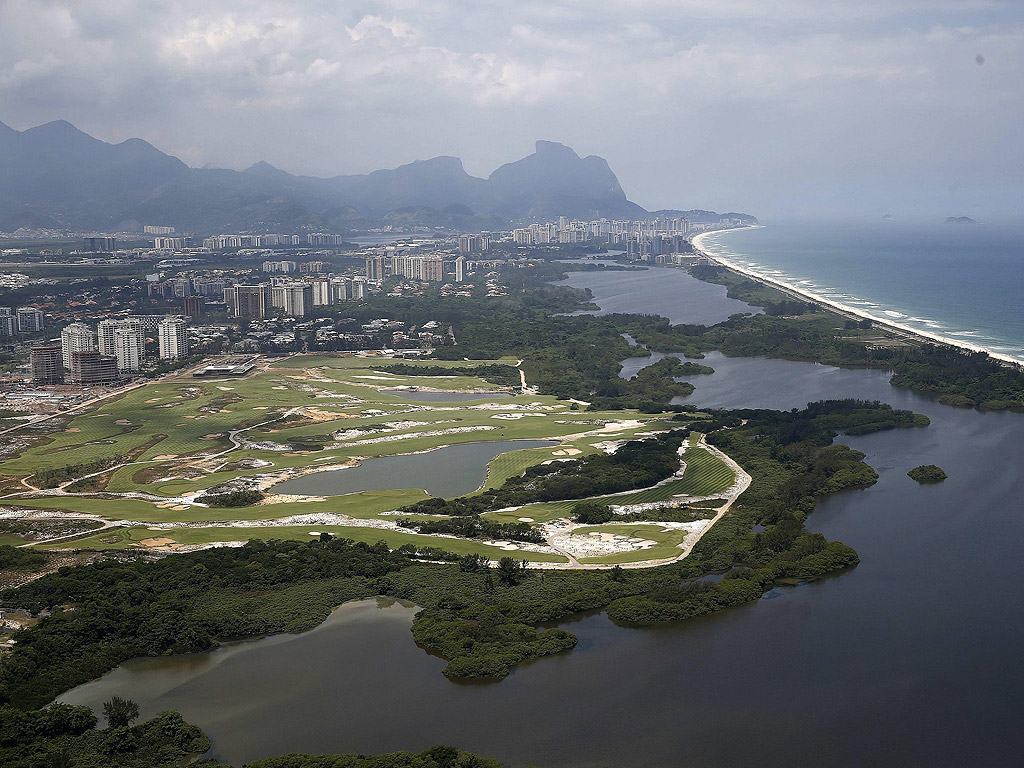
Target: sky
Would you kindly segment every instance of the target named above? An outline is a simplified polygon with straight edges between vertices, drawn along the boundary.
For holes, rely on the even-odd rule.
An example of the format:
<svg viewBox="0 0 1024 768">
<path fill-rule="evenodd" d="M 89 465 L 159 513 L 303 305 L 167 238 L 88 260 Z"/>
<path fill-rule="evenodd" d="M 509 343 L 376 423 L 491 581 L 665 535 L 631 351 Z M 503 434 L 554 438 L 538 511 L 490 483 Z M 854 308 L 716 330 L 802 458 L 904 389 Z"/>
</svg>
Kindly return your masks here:
<svg viewBox="0 0 1024 768">
<path fill-rule="evenodd" d="M 800 0 L 0 0 L 0 121 L 19 130 L 60 118 L 107 142 L 139 137 L 197 167 L 206 164 L 240 169 L 262 159 L 288 171 L 322 176 L 365 172 L 440 155 L 459 155 L 470 173 L 481 176 L 531 152 L 536 139 L 554 140 L 607 159 L 630 199 L 650 209 L 669 207 L 741 211 L 768 218 L 899 215 L 1024 216 L 1024 3 L 1020 0 L 862 0 L 838 3 Z"/>
</svg>

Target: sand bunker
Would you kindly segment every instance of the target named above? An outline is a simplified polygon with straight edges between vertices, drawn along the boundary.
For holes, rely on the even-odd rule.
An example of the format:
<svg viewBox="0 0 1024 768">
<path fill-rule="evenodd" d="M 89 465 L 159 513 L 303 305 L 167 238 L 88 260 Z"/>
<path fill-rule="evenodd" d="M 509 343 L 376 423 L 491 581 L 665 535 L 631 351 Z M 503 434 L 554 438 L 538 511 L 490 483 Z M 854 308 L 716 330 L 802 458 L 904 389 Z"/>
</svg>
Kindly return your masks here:
<svg viewBox="0 0 1024 768">
<path fill-rule="evenodd" d="M 139 545 L 149 548 L 164 547 L 168 547 L 178 544 L 173 539 L 166 537 L 151 537 L 139 541 Z"/>
</svg>

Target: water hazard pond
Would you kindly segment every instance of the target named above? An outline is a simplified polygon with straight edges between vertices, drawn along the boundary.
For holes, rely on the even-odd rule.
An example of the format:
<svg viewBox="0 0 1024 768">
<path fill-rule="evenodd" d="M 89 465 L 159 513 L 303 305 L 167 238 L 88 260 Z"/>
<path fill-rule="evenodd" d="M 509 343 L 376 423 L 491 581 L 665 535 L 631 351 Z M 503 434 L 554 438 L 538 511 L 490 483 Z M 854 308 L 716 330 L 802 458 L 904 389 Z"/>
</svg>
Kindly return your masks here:
<svg viewBox="0 0 1024 768">
<path fill-rule="evenodd" d="M 486 478 L 488 463 L 497 456 L 508 451 L 554 446 L 559 441 L 545 440 L 506 440 L 452 445 L 422 453 L 368 459 L 354 467 L 315 473 L 287 481 L 275 487 L 274 492 L 285 494 L 328 496 L 366 491 L 417 488 L 425 490 L 432 496 L 452 497 L 474 492 Z"/>
</svg>

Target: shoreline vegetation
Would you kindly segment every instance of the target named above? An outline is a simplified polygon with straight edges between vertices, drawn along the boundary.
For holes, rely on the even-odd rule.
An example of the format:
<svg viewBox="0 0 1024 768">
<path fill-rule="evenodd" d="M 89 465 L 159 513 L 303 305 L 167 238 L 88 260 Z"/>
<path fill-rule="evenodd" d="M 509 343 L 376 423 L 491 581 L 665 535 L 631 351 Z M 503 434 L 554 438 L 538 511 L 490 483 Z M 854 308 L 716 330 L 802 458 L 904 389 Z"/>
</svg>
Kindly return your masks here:
<svg viewBox="0 0 1024 768">
<path fill-rule="evenodd" d="M 939 483 L 947 479 L 947 473 L 936 465 L 921 465 L 910 470 L 907 474 L 910 478 L 921 484 Z"/>
</svg>

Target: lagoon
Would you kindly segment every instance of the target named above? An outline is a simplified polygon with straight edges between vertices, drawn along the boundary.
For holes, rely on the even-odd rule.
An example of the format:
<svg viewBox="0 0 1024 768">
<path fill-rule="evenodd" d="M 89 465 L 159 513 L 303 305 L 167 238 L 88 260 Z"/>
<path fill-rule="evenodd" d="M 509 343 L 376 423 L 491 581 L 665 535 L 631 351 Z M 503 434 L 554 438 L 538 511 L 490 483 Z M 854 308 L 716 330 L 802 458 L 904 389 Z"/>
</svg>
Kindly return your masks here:
<svg viewBox="0 0 1024 768">
<path fill-rule="evenodd" d="M 507 440 L 458 444 L 418 453 L 366 459 L 355 467 L 312 473 L 283 483 L 274 487 L 275 493 L 320 496 L 332 496 L 365 491 L 417 488 L 424 490 L 432 496 L 453 497 L 470 493 L 479 488 L 486 478 L 488 463 L 497 456 L 508 451 L 553 446 L 559 441 L 545 440 Z"/>
</svg>

